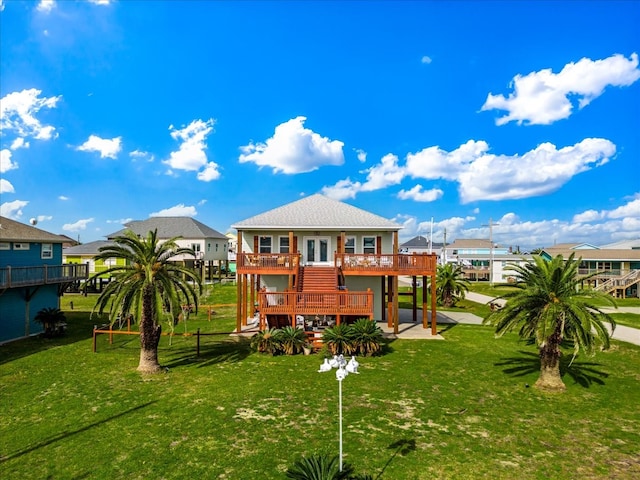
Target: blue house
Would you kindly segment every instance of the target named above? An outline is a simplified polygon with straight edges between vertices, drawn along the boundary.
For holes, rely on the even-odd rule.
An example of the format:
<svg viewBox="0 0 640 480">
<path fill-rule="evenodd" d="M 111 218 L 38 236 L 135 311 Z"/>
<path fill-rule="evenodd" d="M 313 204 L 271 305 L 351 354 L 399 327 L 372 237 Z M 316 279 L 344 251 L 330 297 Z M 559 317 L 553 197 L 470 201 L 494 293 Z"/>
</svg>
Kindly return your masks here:
<svg viewBox="0 0 640 480">
<path fill-rule="evenodd" d="M 40 309 L 48 307 L 59 308 L 61 295 L 71 282 L 87 279 L 88 267 L 82 264 L 68 265 L 62 264 L 62 246 L 65 238 L 37 228 L 0 216 L 0 343 L 25 337 L 42 332 L 42 326 L 33 319 Z"/>
</svg>

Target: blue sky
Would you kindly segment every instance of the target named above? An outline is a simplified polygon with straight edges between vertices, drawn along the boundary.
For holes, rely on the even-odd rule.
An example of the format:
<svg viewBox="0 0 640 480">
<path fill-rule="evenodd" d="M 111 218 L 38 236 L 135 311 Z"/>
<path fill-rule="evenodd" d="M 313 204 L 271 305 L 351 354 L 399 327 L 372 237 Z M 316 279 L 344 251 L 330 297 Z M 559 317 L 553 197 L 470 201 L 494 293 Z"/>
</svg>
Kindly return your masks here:
<svg viewBox="0 0 640 480">
<path fill-rule="evenodd" d="M 346 1 L 342 2 L 86 1 L 0 1 L 1 213 L 23 222 L 36 217 L 40 228 L 89 242 L 120 229 L 122 222 L 158 215 L 189 215 L 224 233 L 233 223 L 317 192 L 402 223 L 401 240 L 432 233 L 434 242 L 459 238 L 488 238 L 490 221 L 495 242 L 527 249 L 567 242 L 603 244 L 640 237 L 640 2 Z"/>
</svg>

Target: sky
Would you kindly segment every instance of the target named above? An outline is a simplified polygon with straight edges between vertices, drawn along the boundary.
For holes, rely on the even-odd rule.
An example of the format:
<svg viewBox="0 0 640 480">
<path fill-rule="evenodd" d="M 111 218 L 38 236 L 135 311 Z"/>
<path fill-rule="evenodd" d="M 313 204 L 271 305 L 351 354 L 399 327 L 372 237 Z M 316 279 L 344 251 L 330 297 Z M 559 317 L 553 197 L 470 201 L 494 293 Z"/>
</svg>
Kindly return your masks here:
<svg viewBox="0 0 640 480">
<path fill-rule="evenodd" d="M 317 192 L 398 222 L 401 242 L 423 234 L 437 242 L 492 237 L 495 243 L 527 250 L 566 242 L 604 245 L 640 236 L 640 1 L 324 1 L 268 1 L 0 0 L 0 214 L 26 223 L 36 218 L 38 228 L 89 243 L 121 229 L 124 222 L 158 216 L 190 216 L 225 234 L 233 224 Z"/>
</svg>

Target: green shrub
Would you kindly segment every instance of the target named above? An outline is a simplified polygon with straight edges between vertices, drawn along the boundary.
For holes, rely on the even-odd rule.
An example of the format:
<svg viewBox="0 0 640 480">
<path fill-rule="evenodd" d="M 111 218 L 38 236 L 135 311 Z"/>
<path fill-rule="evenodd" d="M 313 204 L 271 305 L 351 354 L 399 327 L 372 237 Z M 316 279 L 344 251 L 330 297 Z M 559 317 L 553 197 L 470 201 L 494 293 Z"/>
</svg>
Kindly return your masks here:
<svg viewBox="0 0 640 480">
<path fill-rule="evenodd" d="M 365 318 L 360 318 L 351 327 L 353 334 L 353 345 L 350 353 L 365 356 L 372 356 L 381 353 L 383 344 L 383 331 L 377 326 L 376 322 Z"/>
<path fill-rule="evenodd" d="M 281 348 L 285 354 L 290 355 L 301 353 L 304 347 L 307 343 L 307 336 L 303 329 L 291 326 L 284 326 L 277 335 L 281 345 Z"/>
<path fill-rule="evenodd" d="M 309 457 L 303 457 L 287 470 L 286 477 L 295 480 L 350 480 L 353 470 L 352 466 L 347 463 L 343 464 L 343 468 L 340 472 L 339 465 L 339 460 L 338 456 L 331 456 L 324 454 L 315 454 Z"/>
<path fill-rule="evenodd" d="M 353 336 L 353 329 L 347 324 L 340 324 L 326 329 L 323 334 L 323 342 L 327 347 L 331 354 L 335 355 L 340 354 L 347 355 L 351 355 L 354 347 Z"/>
<path fill-rule="evenodd" d="M 279 354 L 282 348 L 280 337 L 281 331 L 274 328 L 269 328 L 259 332 L 252 337 L 250 347 L 251 345 L 252 350 L 262 353 L 267 353 L 274 355 Z"/>
</svg>

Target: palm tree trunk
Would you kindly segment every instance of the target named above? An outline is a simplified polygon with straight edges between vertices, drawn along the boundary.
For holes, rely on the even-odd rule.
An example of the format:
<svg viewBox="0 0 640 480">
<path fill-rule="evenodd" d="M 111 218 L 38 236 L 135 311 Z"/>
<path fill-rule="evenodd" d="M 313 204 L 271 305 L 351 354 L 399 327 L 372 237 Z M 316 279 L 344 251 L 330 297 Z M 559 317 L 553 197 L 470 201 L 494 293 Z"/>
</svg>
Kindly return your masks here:
<svg viewBox="0 0 640 480">
<path fill-rule="evenodd" d="M 153 287 L 146 285 L 143 292 L 142 308 L 142 312 L 140 324 L 140 337 L 141 347 L 139 365 L 137 370 L 146 373 L 157 373 L 162 371 L 161 367 L 158 361 L 158 347 L 161 335 L 162 326 L 155 322 L 155 316 L 153 298 Z"/>
<path fill-rule="evenodd" d="M 544 346 L 540 348 L 540 359 L 541 365 L 540 376 L 535 385 L 538 389 L 553 392 L 558 392 L 566 390 L 566 387 L 562 380 L 560 373 L 560 362 L 561 352 L 559 347 L 561 340 L 561 336 L 557 328 L 555 333 L 550 336 Z"/>
</svg>

